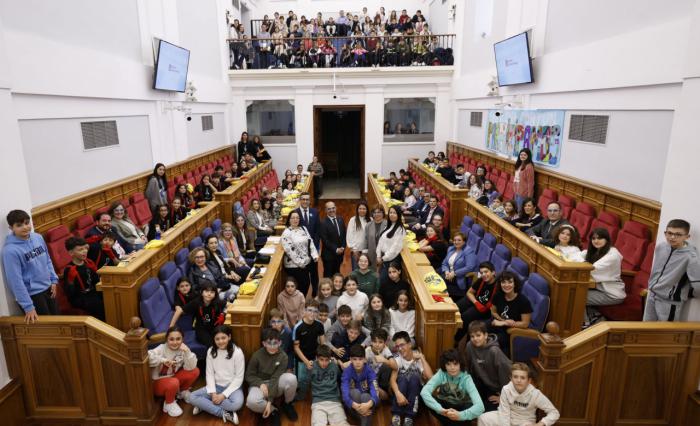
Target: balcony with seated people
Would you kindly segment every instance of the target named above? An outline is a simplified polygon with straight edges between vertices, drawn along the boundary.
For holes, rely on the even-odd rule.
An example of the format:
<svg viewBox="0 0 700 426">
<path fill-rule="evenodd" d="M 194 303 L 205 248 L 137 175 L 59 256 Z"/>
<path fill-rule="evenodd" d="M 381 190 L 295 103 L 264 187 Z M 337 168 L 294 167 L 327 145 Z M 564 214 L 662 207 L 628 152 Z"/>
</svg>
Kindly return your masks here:
<svg viewBox="0 0 700 426">
<path fill-rule="evenodd" d="M 227 41 L 229 48 L 231 77 L 245 70 L 280 69 L 372 68 L 405 67 L 451 67 L 454 63 L 453 45 L 455 34 L 435 34 L 419 10 L 412 18 L 404 9 L 399 16 L 395 10 L 388 15 L 378 12 L 373 17 L 367 13 L 354 14 L 341 12 L 338 17 L 325 17 L 320 13 L 308 20 L 304 15 L 299 20 L 292 10 L 286 18 L 276 13 L 274 18 L 254 19 L 250 21 L 250 35 L 245 33 L 245 25 L 236 21 L 230 24 L 229 37 Z"/>
</svg>

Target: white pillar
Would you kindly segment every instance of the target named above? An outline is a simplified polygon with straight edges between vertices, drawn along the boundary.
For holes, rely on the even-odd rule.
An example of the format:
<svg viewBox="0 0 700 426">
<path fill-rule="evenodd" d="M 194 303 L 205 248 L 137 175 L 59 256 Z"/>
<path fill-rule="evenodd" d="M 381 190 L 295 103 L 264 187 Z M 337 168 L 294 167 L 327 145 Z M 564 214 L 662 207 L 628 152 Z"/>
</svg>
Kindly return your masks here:
<svg viewBox="0 0 700 426">
<path fill-rule="evenodd" d="M 305 167 L 310 163 L 314 154 L 314 130 L 313 87 L 306 87 L 296 91 L 294 106 L 295 114 L 296 145 L 297 147 L 297 161 Z"/>
<path fill-rule="evenodd" d="M 660 225 L 657 240 L 663 241 L 663 232 L 668 221 L 675 218 L 685 219 L 691 223 L 691 243 L 700 248 L 700 199 L 692 189 L 700 187 L 700 169 L 697 162 L 700 157 L 700 145 L 697 139 L 697 118 L 700 114 L 700 0 L 696 1 L 690 28 L 690 33 L 686 51 L 686 65 L 683 75 L 681 96 L 675 111 L 665 170 L 661 199 L 662 207 Z M 700 299 L 696 298 L 691 301 L 690 308 L 681 314 L 687 315 L 689 320 L 700 321 Z"/>
<path fill-rule="evenodd" d="M 384 86 L 371 86 L 366 88 L 365 97 L 365 147 L 364 151 L 365 163 L 365 173 L 375 172 L 382 173 L 382 156 L 383 134 L 384 106 Z M 366 177 L 363 177 L 364 187 L 364 191 L 367 192 L 367 186 Z"/>
</svg>

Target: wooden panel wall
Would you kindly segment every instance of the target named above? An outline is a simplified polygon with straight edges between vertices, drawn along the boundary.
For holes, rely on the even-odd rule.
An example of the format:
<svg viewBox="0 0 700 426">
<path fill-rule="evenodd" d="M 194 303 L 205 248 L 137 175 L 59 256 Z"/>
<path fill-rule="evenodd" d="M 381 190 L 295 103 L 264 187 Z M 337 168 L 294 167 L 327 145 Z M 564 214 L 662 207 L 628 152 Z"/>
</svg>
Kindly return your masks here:
<svg viewBox="0 0 700 426">
<path fill-rule="evenodd" d="M 468 190 L 464 189 L 460 189 L 440 176 L 430 172 L 416 159 L 409 159 L 408 169 L 410 174 L 418 174 L 430 184 L 433 193 L 437 194 L 440 200 L 444 199 L 448 200 L 450 236 L 459 231 L 464 212 L 465 206 L 465 201 L 468 197 Z"/>
<path fill-rule="evenodd" d="M 133 193 L 145 191 L 148 179 L 153 171 L 149 170 L 139 174 L 128 177 L 48 203 L 34 207 L 32 211 L 32 219 L 35 232 L 42 233 L 56 226 L 63 224 L 72 230 L 77 218 L 84 215 L 91 215 L 99 208 L 110 205 L 114 201 L 130 197 Z M 233 146 L 224 146 L 167 166 L 167 175 L 174 177 L 195 169 L 200 166 L 219 159 L 228 154 L 233 154 Z"/>
<path fill-rule="evenodd" d="M 26 424 L 25 416 L 24 401 L 22 393 L 22 389 L 19 378 L 14 378 L 0 390 L 0 418 L 2 421 L 3 425 L 12 426 L 22 426 Z"/>
<path fill-rule="evenodd" d="M 415 301 L 416 319 L 415 336 L 417 343 L 421 348 L 427 360 L 433 368 L 438 368 L 440 355 L 446 350 L 452 348 L 456 331 L 463 326 L 459 310 L 451 298 L 444 296 L 444 302 L 436 302 L 426 288 L 423 279 L 426 273 L 434 271 L 426 256 L 422 253 L 412 253 L 405 246 L 401 253 L 404 278 L 411 284 L 413 297 Z M 370 206 L 377 205 L 383 206 L 386 212 L 387 206 L 376 180 L 376 174 L 368 174 L 368 186 L 367 199 Z"/>
<path fill-rule="evenodd" d="M 18 380 L 22 385 L 26 418 L 24 424 L 54 425 L 58 423 L 103 424 L 152 424 L 156 421 L 157 408 L 153 397 L 148 360 L 146 330 L 139 328 L 124 333 L 91 317 L 79 316 L 44 316 L 40 322 L 30 325 L 25 324 L 23 317 L 0 317 L 0 331 L 11 377 Z"/>
<path fill-rule="evenodd" d="M 539 197 L 544 188 L 549 188 L 560 194 L 564 194 L 572 197 L 579 201 L 583 201 L 592 205 L 598 212 L 606 210 L 619 215 L 623 223 L 630 220 L 646 224 L 650 227 L 652 236 L 656 235 L 659 225 L 661 204 L 655 201 L 562 174 L 545 167 L 536 166 L 536 192 Z M 491 152 L 470 147 L 452 142 L 447 142 L 447 156 L 454 152 L 475 160 L 480 163 L 488 164 L 513 175 L 514 171 L 514 161 L 499 156 Z"/>
<path fill-rule="evenodd" d="M 485 231 L 494 235 L 498 241 L 510 249 L 513 257 L 517 256 L 523 259 L 530 267 L 530 272 L 536 272 L 540 274 L 549 282 L 551 299 L 549 317 L 553 321 L 557 322 L 562 328 L 562 336 L 568 336 L 575 333 L 581 329 L 588 288 L 593 284 L 590 277 L 590 272 L 593 268 L 590 263 L 568 262 L 564 261 L 541 245 L 532 240 L 523 232 L 501 219 L 488 209 L 472 199 L 467 199 L 466 204 L 466 214 L 472 217 L 476 223 L 484 227 Z"/>
<path fill-rule="evenodd" d="M 700 378 L 700 323 L 606 322 L 597 325 L 562 341 L 547 335 L 541 337 L 542 350 L 536 365 L 541 374 L 541 387 L 561 412 L 560 425 L 639 425 L 643 424 L 672 425 L 697 424 L 697 419 L 687 418 L 693 414 L 692 406 L 687 407 L 688 402 L 693 400 Z"/>
</svg>

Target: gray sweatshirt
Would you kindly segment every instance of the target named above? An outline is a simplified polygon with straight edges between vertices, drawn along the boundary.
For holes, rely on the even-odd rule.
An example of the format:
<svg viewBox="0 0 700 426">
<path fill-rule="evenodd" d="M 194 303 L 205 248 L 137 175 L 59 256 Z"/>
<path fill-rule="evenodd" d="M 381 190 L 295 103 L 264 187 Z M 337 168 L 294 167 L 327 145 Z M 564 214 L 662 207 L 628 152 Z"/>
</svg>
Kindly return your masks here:
<svg viewBox="0 0 700 426">
<path fill-rule="evenodd" d="M 656 297 L 674 304 L 681 304 L 688 299 L 691 285 L 695 291 L 700 291 L 700 262 L 696 248 L 689 244 L 677 249 L 672 249 L 669 244 L 662 242 L 655 249 L 653 264 L 648 284 L 648 289 L 653 292 Z"/>
<path fill-rule="evenodd" d="M 478 381 L 482 383 L 494 394 L 498 392 L 501 388 L 510 382 L 511 374 L 511 362 L 505 355 L 499 347 L 495 334 L 489 334 L 486 344 L 482 347 L 475 347 L 470 340 L 466 346 L 466 350 L 468 362 L 468 372 Z"/>
</svg>

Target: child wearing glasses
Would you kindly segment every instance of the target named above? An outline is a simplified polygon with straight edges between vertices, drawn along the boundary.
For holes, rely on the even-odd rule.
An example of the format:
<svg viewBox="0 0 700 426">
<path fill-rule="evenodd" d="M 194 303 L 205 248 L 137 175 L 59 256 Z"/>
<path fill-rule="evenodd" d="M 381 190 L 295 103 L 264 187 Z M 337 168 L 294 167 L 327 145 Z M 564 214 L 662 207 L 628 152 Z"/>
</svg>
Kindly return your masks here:
<svg viewBox="0 0 700 426">
<path fill-rule="evenodd" d="M 286 353 L 288 358 L 287 369 L 288 372 L 293 372 L 295 361 L 294 351 L 292 337 L 292 330 L 286 324 L 283 313 L 278 308 L 272 308 L 270 311 L 270 319 L 269 323 L 270 327 L 278 331 L 280 335 L 280 339 L 282 343 L 282 350 Z"/>
<path fill-rule="evenodd" d="M 688 242 L 689 237 L 690 225 L 687 221 L 680 219 L 674 219 L 668 222 L 664 235 L 667 242 L 656 245 L 652 268 L 648 284 L 648 293 L 643 317 L 643 321 L 680 321 L 679 314 L 689 296 L 691 288 L 695 291 L 700 291 L 700 266 L 697 249 Z"/>
<path fill-rule="evenodd" d="M 407 332 L 401 331 L 393 336 L 394 346 L 397 352 L 390 365 L 392 369 L 390 380 L 390 385 L 393 391 L 392 406 L 392 426 L 401 426 L 401 417 L 404 417 L 403 426 L 413 426 L 414 420 L 418 413 L 419 405 L 419 397 L 423 383 L 431 379 L 433 375 L 432 370 L 420 350 L 414 350 L 411 343 L 411 339 Z"/>
<path fill-rule="evenodd" d="M 319 344 L 325 344 L 324 327 L 317 319 L 319 303 L 315 300 L 311 300 L 304 311 L 302 319 L 294 326 L 293 333 L 294 349 L 297 359 L 297 370 L 296 372 L 299 384 L 297 391 L 297 400 L 301 400 L 305 399 L 310 379 L 310 374 Z"/>
<path fill-rule="evenodd" d="M 273 405 L 273 400 L 278 397 L 284 396 L 284 401 L 281 405 L 281 409 L 290 421 L 296 421 L 298 416 L 294 408 L 293 403 L 297 388 L 297 379 L 294 374 L 286 372 L 287 360 L 287 355 L 280 349 L 282 344 L 278 330 L 267 328 L 262 332 L 262 348 L 258 349 L 251 357 L 245 373 L 245 380 L 249 386 L 246 406 L 252 411 L 261 415 L 265 419 L 269 419 L 271 424 L 280 425 L 278 408 Z"/>
</svg>

